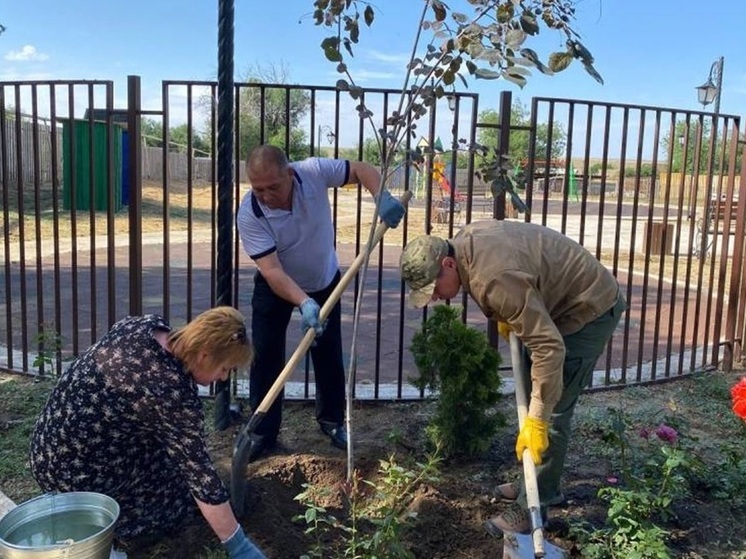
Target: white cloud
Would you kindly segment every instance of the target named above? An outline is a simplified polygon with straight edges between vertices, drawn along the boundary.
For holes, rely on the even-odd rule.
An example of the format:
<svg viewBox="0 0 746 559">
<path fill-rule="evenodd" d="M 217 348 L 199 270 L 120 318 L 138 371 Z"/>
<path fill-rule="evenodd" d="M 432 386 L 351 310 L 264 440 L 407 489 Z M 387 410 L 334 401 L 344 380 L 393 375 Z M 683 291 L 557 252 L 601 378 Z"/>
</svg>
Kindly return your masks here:
<svg viewBox="0 0 746 559">
<path fill-rule="evenodd" d="M 47 54 L 36 51 L 38 50 L 32 45 L 25 45 L 20 50 L 14 51 L 9 51 L 4 57 L 5 60 L 12 61 L 44 61 L 49 58 Z"/>
<path fill-rule="evenodd" d="M 410 60 L 410 56 L 405 54 L 389 54 L 374 50 L 370 50 L 365 53 L 370 59 L 388 64 L 393 64 L 405 68 Z"/>
<path fill-rule="evenodd" d="M 360 70 L 351 69 L 350 73 L 355 81 L 361 83 L 376 80 L 388 80 L 400 78 L 401 74 L 390 72 L 373 71 L 364 69 Z M 340 74 L 333 74 L 338 76 Z"/>
</svg>

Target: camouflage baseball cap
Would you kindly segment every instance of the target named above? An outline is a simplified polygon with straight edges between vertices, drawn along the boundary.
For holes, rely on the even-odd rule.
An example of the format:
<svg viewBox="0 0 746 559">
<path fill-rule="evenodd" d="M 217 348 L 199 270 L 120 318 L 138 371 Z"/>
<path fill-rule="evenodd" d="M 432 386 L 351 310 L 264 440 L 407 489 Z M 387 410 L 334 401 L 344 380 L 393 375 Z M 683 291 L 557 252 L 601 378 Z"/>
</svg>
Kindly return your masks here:
<svg viewBox="0 0 746 559">
<path fill-rule="evenodd" d="M 426 306 L 432 297 L 436 281 L 439 274 L 442 259 L 448 255 L 448 245 L 446 241 L 436 236 L 423 235 L 408 243 L 401 255 L 400 262 L 400 267 L 402 278 L 411 289 L 409 300 L 414 307 L 420 308 Z"/>
</svg>

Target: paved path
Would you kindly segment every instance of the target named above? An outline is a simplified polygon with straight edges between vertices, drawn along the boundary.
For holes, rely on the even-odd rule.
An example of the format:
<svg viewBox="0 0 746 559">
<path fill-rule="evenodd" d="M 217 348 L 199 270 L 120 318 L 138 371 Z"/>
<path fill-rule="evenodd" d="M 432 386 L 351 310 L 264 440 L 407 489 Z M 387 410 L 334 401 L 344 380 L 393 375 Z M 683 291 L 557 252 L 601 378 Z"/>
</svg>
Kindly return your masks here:
<svg viewBox="0 0 746 559">
<path fill-rule="evenodd" d="M 422 311 L 407 308 L 398 270 L 401 231 L 392 231 L 387 234 L 385 246 L 373 255 L 366 282 L 358 338 L 358 388 L 367 392 L 377 385 L 401 385 L 416 370 L 408 347 L 413 333 L 421 325 Z M 618 278 L 633 305 L 618 331 L 608 363 L 610 380 L 623 377 L 623 371 L 640 361 L 651 371 L 665 366 L 675 370 L 697 360 L 680 348 L 680 330 L 685 329 L 686 340 L 697 339 L 692 316 L 701 316 L 704 310 L 684 309 L 684 290 L 663 279 L 653 277 L 631 276 L 620 270 Z M 170 273 L 169 280 L 170 314 L 175 317 L 183 317 L 188 306 L 196 313 L 210 306 L 209 291 L 203 287 L 214 282 L 211 272 L 211 230 L 199 230 L 192 233 L 194 241 L 189 246 L 185 232 L 171 232 L 168 250 Z M 91 258 L 86 250 L 91 240 L 79 240 L 77 247 L 78 274 L 76 279 L 79 296 L 76 309 L 80 314 L 78 348 L 83 350 L 91 339 L 99 338 L 107 322 L 106 305 L 101 296 L 96 310 L 97 334 L 91 331 L 91 281 L 95 277 L 100 292 L 106 288 L 108 271 L 105 237 L 96 240 L 97 269 L 93 277 L 82 265 Z M 627 218 L 587 216 L 583 223 L 585 245 L 592 251 L 600 235 L 602 247 L 642 251 L 643 230 Z M 163 234 L 143 235 L 144 312 L 163 312 Z M 120 235 L 115 240 L 116 316 L 126 314 L 128 302 L 128 236 Z M 72 280 L 71 243 L 60 247 L 60 295 L 63 312 L 63 332 L 73 332 L 71 290 Z M 245 255 L 240 254 L 238 264 L 238 308 L 249 314 L 254 265 Z M 354 298 L 359 284 L 359 277 L 342 296 L 344 345 L 348 353 L 352 340 Z M 337 215 L 338 229 L 355 227 L 358 214 L 343 203 Z M 356 245 L 340 241 L 338 251 L 342 266 L 347 267 L 356 256 Z M 52 253 L 45 252 L 42 280 L 45 286 L 54 286 Z M 569 215 L 564 222 L 566 235 L 580 240 L 581 224 L 577 216 Z M 486 329 L 486 320 L 471 302 L 467 302 L 468 324 Z M 288 331 L 288 357 L 300 340 L 300 327 L 296 316 Z M 561 230 L 563 221 L 560 215 L 548 215 L 546 224 Z M 54 316 L 53 298 L 48 293 L 45 300 L 45 316 Z M 363 215 L 372 215 L 373 204 L 364 196 Z M 291 379 L 304 386 L 305 366 Z M 501 350 L 509 375 L 509 351 L 504 346 Z M 659 296 L 662 303 L 660 314 L 650 311 Z M 423 213 L 422 203 L 414 202 L 412 214 Z M 671 301 L 676 301 L 677 314 L 671 318 L 669 311 Z M 675 355 L 657 363 L 668 347 Z M 606 369 L 607 361 L 603 357 L 598 364 Z M 33 278 L 28 278 L 29 289 L 33 290 Z M 645 307 L 641 306 L 643 290 L 645 294 Z M 36 254 L 27 248 L 27 258 Z M 368 227 L 363 223 L 363 237 Z M 349 352 L 344 359 L 349 363 Z"/>
</svg>

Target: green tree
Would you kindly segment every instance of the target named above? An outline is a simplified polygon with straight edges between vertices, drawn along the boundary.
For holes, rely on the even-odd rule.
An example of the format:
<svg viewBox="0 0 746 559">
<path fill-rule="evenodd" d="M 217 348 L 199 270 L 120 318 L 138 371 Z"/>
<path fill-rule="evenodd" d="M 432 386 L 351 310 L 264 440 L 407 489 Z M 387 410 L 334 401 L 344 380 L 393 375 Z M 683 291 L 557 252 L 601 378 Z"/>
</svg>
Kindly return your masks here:
<svg viewBox="0 0 746 559">
<path fill-rule="evenodd" d="M 363 161 L 375 166 L 381 166 L 381 153 L 378 143 L 375 138 L 369 137 L 364 140 L 363 149 Z"/>
<path fill-rule="evenodd" d="M 310 155 L 310 148 L 305 131 L 301 127 L 301 121 L 310 109 L 310 96 L 308 92 L 301 90 L 267 87 L 246 86 L 240 88 L 239 101 L 239 119 L 238 128 L 239 154 L 241 159 L 245 159 L 251 149 L 261 143 L 271 144 L 286 150 L 291 160 L 302 159 Z M 272 65 L 264 67 L 258 65 L 248 69 L 241 81 L 247 84 L 288 84 L 288 73 L 285 67 Z M 289 139 L 286 146 L 286 135 Z"/>
<path fill-rule="evenodd" d="M 509 154 L 513 164 L 520 165 L 527 159 L 531 148 L 529 130 L 511 130 L 509 141 Z M 550 160 L 565 158 L 566 132 L 560 123 L 553 123 L 552 128 L 551 146 L 549 146 Z M 533 150 L 535 161 L 542 161 L 546 159 L 550 127 L 547 123 L 537 124 L 536 133 L 536 142 Z M 511 108 L 511 125 L 518 126 L 526 126 L 530 124 L 530 114 L 528 108 L 517 101 Z M 477 141 L 491 150 L 497 150 L 499 129 L 491 128 L 480 128 Z M 499 113 L 491 108 L 480 113 L 479 118 L 481 123 L 495 125 L 499 123 Z"/>
<path fill-rule="evenodd" d="M 688 123 L 684 120 L 676 123 L 672 140 L 667 137 L 663 140 L 664 153 L 667 158 L 671 155 L 671 172 L 684 172 L 689 175 L 693 174 L 696 163 L 700 174 L 707 173 L 711 155 L 712 127 L 712 120 L 695 121 Z M 730 164 L 730 142 L 737 141 L 729 132 L 728 137 L 728 143 L 724 143 L 723 130 L 718 130 L 713 152 L 713 173 L 728 172 Z M 738 149 L 734 171 L 740 174 L 743 150 Z M 741 142 L 746 138 L 742 133 Z M 724 164 L 721 172 L 721 162 Z"/>
<path fill-rule="evenodd" d="M 415 137 L 417 123 L 437 101 L 454 89 L 458 79 L 467 86 L 466 77 L 478 79 L 504 79 L 523 86 L 532 67 L 547 75 L 563 71 L 575 60 L 579 61 L 590 76 L 603 84 L 602 78 L 593 66 L 593 56 L 579 40 L 579 35 L 573 28 L 576 0 L 468 0 L 470 14 L 451 10 L 443 0 L 430 0 L 420 3 L 422 9 L 414 40 L 411 57 L 406 65 L 399 103 L 386 118 L 385 128 L 373 121 L 373 112 L 365 103 L 362 88 L 356 84 L 348 64 L 360 39 L 361 25 L 372 26 L 376 16 L 374 5 L 366 0 L 314 0 L 312 16 L 315 24 L 329 29 L 329 34 L 319 43 L 325 58 L 334 64 L 340 77 L 335 84 L 338 91 L 346 91 L 357 104 L 355 109 L 360 119 L 368 120 L 381 147 L 383 189 L 395 165 L 395 158 L 405 139 Z M 508 192 L 514 205 L 527 209 L 515 192 L 502 161 L 497 157 L 491 157 L 480 172 L 489 183 L 494 195 Z M 543 63 L 536 51 L 523 45 L 528 38 L 538 35 L 542 28 L 556 32 L 565 37 L 564 50 L 552 52 Z M 353 326 L 351 355 L 355 355 L 363 289 L 359 290 Z M 424 155 L 412 149 L 407 155 L 407 161 L 423 161 Z M 348 453 L 348 482 L 353 472 L 352 453 Z M 347 410 L 352 409 L 352 391 L 347 392 Z M 360 280 L 365 283 L 367 260 Z M 374 230 L 371 226 L 369 239 L 373 238 Z"/>
<path fill-rule="evenodd" d="M 141 131 L 143 138 L 143 142 L 144 146 L 153 147 L 162 147 L 163 143 L 162 141 L 163 135 L 163 127 L 161 123 L 153 119 L 145 118 L 141 122 Z"/>
<path fill-rule="evenodd" d="M 170 151 L 186 152 L 188 147 L 188 125 L 185 123 L 181 125 L 170 129 Z M 193 154 L 197 156 L 209 156 L 211 152 L 209 143 L 197 132 L 193 130 L 191 138 Z"/>
</svg>

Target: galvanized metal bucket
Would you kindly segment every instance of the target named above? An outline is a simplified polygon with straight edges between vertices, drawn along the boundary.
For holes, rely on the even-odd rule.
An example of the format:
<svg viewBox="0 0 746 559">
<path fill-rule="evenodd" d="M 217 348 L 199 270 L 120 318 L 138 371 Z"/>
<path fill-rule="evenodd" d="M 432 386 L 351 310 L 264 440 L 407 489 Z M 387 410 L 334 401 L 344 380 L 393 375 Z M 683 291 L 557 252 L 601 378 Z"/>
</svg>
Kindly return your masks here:
<svg viewBox="0 0 746 559">
<path fill-rule="evenodd" d="M 0 557 L 6 559 L 109 559 L 114 533 L 114 527 L 120 512 L 119 506 L 115 500 L 103 494 L 91 492 L 71 492 L 47 494 L 22 503 L 0 519 Z"/>
</svg>

